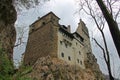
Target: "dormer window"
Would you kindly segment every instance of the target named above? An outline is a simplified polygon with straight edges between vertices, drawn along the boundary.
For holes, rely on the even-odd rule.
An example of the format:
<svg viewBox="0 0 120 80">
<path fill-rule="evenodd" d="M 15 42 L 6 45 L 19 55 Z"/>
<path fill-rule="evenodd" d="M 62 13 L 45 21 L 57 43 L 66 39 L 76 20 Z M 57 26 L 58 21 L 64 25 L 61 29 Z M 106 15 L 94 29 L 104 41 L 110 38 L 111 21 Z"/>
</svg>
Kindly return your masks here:
<svg viewBox="0 0 120 80">
<path fill-rule="evenodd" d="M 85 40 L 81 37 L 80 36 L 80 41 L 84 42 L 83 41 Z"/>
<path fill-rule="evenodd" d="M 34 27 L 32 25 L 31 30 L 32 31 L 34 31 Z"/>
</svg>

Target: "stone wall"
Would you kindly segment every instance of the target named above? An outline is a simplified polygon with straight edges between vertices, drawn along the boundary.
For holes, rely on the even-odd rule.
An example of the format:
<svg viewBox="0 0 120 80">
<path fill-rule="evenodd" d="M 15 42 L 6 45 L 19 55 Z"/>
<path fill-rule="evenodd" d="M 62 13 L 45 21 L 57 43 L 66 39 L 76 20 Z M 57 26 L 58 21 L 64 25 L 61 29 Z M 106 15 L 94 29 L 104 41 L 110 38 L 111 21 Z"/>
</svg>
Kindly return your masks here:
<svg viewBox="0 0 120 80">
<path fill-rule="evenodd" d="M 51 21 L 49 22 L 44 25 L 40 27 L 36 30 L 30 33 L 28 40 L 28 41 L 25 54 L 24 63 L 25 64 L 30 65 L 34 64 L 36 60 L 40 57 L 41 57 L 49 55 L 52 57 L 57 57 L 57 53 L 56 55 L 57 51 L 57 27 L 54 25 L 53 25 Z"/>
</svg>

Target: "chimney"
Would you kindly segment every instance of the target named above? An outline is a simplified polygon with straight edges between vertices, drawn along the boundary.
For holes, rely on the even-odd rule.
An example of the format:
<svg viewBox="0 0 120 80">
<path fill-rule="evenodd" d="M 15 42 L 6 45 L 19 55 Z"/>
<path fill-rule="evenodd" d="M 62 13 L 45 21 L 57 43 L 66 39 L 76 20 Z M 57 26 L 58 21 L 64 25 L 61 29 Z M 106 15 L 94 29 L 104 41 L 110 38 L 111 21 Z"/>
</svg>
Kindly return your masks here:
<svg viewBox="0 0 120 80">
<path fill-rule="evenodd" d="M 71 32 L 71 28 L 70 25 L 68 25 L 67 30 L 69 32 Z"/>
</svg>

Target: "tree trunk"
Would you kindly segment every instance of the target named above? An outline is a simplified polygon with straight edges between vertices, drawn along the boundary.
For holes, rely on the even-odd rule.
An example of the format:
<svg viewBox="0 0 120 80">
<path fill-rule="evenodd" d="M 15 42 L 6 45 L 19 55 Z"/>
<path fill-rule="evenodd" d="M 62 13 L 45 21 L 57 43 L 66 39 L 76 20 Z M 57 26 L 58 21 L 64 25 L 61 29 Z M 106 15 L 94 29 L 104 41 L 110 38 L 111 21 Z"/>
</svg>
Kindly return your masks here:
<svg viewBox="0 0 120 80">
<path fill-rule="evenodd" d="M 110 14 L 102 0 L 96 0 L 105 18 L 108 24 L 109 28 L 110 31 L 114 42 L 116 48 L 118 53 L 120 59 L 120 33 L 117 22 L 113 19 L 112 15 Z"/>
<path fill-rule="evenodd" d="M 3 51 L 4 49 L 4 52 L 8 55 L 9 59 L 11 59 L 12 61 L 13 55 L 13 51 L 14 45 L 16 38 L 16 33 L 15 29 L 14 24 L 17 18 L 17 13 L 12 3 L 12 0 L 0 0 L 0 42 L 2 49 Z"/>
</svg>

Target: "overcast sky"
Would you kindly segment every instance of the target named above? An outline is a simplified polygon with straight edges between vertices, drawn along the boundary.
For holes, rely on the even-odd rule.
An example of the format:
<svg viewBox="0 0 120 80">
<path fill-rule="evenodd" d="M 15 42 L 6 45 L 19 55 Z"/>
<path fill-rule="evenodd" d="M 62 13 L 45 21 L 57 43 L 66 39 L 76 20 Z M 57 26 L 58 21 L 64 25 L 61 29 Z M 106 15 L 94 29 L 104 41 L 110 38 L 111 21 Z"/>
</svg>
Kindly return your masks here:
<svg viewBox="0 0 120 80">
<path fill-rule="evenodd" d="M 63 25 L 71 25 L 71 29 L 73 33 L 76 29 L 78 25 L 80 17 L 84 22 L 85 22 L 89 30 L 90 36 L 94 35 L 97 39 L 99 39 L 100 43 L 102 40 L 99 38 L 102 37 L 98 34 L 98 30 L 95 27 L 93 23 L 87 18 L 85 14 L 79 14 L 81 15 L 76 14 L 77 9 L 78 11 L 78 6 L 76 2 L 73 0 L 50 0 L 52 1 L 48 2 L 45 4 L 41 6 L 38 6 L 29 10 L 23 10 L 23 11 L 18 13 L 18 18 L 16 22 L 17 27 L 26 27 L 27 30 L 28 28 L 28 26 L 36 20 L 39 18 L 37 17 L 41 17 L 51 11 L 55 13 L 60 19 L 60 22 L 59 23 Z M 118 76 L 118 72 L 119 70 L 120 73 L 120 68 L 119 69 L 118 71 L 118 68 L 119 66 L 120 67 L 120 60 L 120 59 L 119 59 L 114 46 L 109 32 L 108 27 L 106 27 L 105 31 L 104 31 L 107 37 L 108 47 L 109 45 L 110 51 L 111 56 L 114 56 L 110 59 L 114 60 L 112 62 L 112 66 L 114 63 L 114 67 L 112 67 L 112 70 L 116 70 L 114 71 L 115 76 Z M 107 73 L 107 69 L 105 68 L 105 64 L 103 59 L 101 55 L 102 55 L 102 53 L 99 48 L 99 47 L 96 46 L 93 42 L 92 40 L 91 42 L 93 50 L 93 52 L 97 58 L 98 60 L 99 65 L 100 63 L 100 69 L 105 73 Z M 20 60 L 21 54 L 25 51 L 25 47 L 24 44 L 20 46 L 15 48 L 14 53 L 14 59 L 16 60 Z M 24 38 L 25 41 L 28 39 Z M 25 33 L 26 35 L 28 34 L 26 33 Z"/>
</svg>

